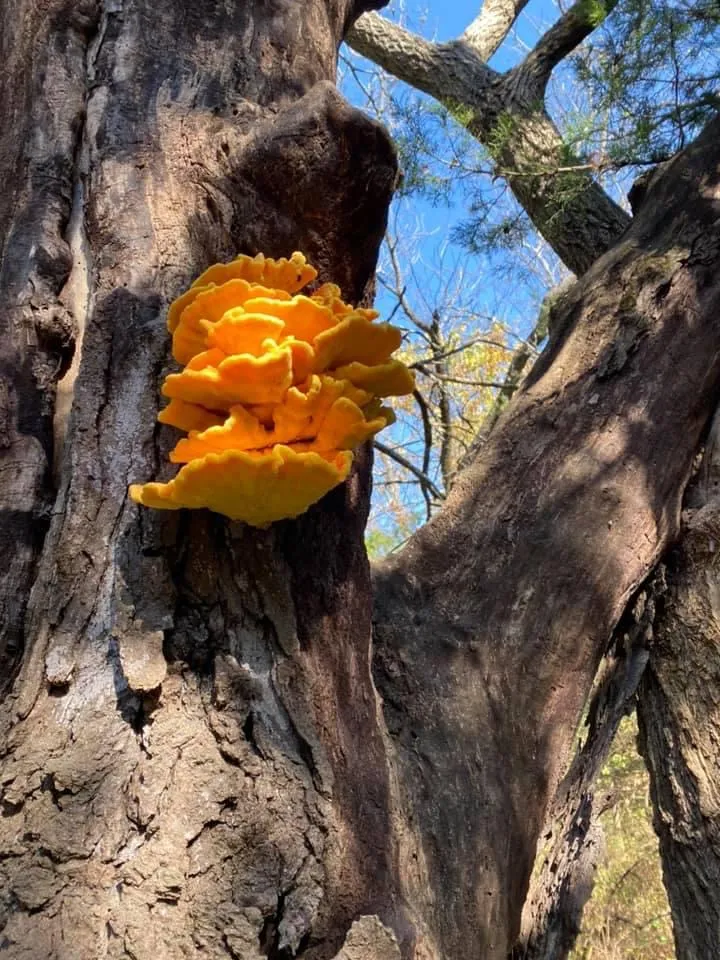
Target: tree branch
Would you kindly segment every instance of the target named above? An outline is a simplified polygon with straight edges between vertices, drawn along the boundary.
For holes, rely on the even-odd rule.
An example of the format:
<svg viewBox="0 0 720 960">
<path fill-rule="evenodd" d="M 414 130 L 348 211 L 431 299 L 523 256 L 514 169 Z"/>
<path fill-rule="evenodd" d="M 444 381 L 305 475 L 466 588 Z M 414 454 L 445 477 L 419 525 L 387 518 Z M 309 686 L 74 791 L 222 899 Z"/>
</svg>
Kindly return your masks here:
<svg viewBox="0 0 720 960">
<path fill-rule="evenodd" d="M 441 373 L 436 370 L 417 362 L 410 365 L 412 369 L 416 369 L 430 378 L 440 382 L 447 382 L 456 383 L 468 386 L 474 386 L 492 389 L 500 389 L 504 387 L 504 382 L 500 381 L 488 381 L 457 377 Z"/>
<path fill-rule="evenodd" d="M 421 320 L 410 304 L 406 295 L 407 285 L 404 281 L 400 264 L 398 259 L 395 239 L 387 232 L 385 240 L 391 263 L 395 280 L 395 287 L 390 286 L 386 281 L 380 280 L 386 288 L 395 295 L 399 304 L 409 321 L 432 343 L 430 336 L 430 326 Z"/>
<path fill-rule="evenodd" d="M 498 49 L 507 36 L 517 17 L 527 4 L 528 0 L 485 0 L 478 16 L 474 19 L 461 36 L 461 40 L 470 45 L 483 60 L 487 61 Z"/>
<path fill-rule="evenodd" d="M 498 74 L 486 65 L 470 44 L 458 40 L 447 44 L 434 44 L 373 12 L 361 17 L 347 34 L 346 41 L 354 50 L 390 72 L 398 78 L 445 104 L 458 103 L 480 106 L 486 99 L 492 83 L 498 78 Z"/>
<path fill-rule="evenodd" d="M 430 493 L 439 501 L 444 500 L 444 496 L 431 479 L 427 475 L 408 459 L 401 454 L 376 439 L 374 443 L 375 448 L 385 455 L 392 459 L 415 476 L 420 482 L 422 487 Z"/>
<path fill-rule="evenodd" d="M 497 173 L 504 177 L 535 226 L 572 272 L 582 274 L 620 238 L 631 219 L 594 181 L 590 171 L 573 162 L 557 128 L 538 101 L 537 81 L 531 70 L 517 70 L 503 76 L 488 67 L 473 47 L 463 40 L 435 45 L 373 13 L 361 17 L 347 38 L 352 48 L 456 112 L 459 104 L 470 111 L 466 129 L 491 153 Z M 563 29 L 556 26 L 547 35 L 546 50 L 557 48 Z"/>
<path fill-rule="evenodd" d="M 506 374 L 504 383 L 497 396 L 494 404 L 480 432 L 480 437 L 472 444 L 471 453 L 475 453 L 519 387 L 530 359 L 535 359 L 538 347 L 549 334 L 552 311 L 562 302 L 562 298 L 571 288 L 575 278 L 567 278 L 547 293 L 540 307 L 534 327 L 527 339 L 519 344 L 513 354 Z"/>
<path fill-rule="evenodd" d="M 537 354 L 532 345 L 530 338 L 526 341 L 521 339 L 520 346 L 516 347 L 510 347 L 488 337 L 479 336 L 472 338 L 456 347 L 450 348 L 439 353 L 435 353 L 428 357 L 423 358 L 408 365 L 412 369 L 420 369 L 422 367 L 450 357 L 480 344 L 485 344 L 494 348 L 505 351 L 514 355 L 518 351 L 524 347 L 534 356 Z"/>
<path fill-rule="evenodd" d="M 448 365 L 446 359 L 436 359 L 431 366 L 439 391 L 438 413 L 440 422 L 441 439 L 439 459 L 442 478 L 446 491 L 450 488 L 452 469 L 453 437 L 449 392 L 445 384 L 450 378 L 448 374 Z M 431 336 L 434 352 L 439 355 L 443 352 L 444 346 L 441 330 L 439 313 L 434 310 L 431 327 Z"/>
<path fill-rule="evenodd" d="M 433 445 L 433 439 L 432 426 L 428 404 L 420 391 L 416 389 L 413 393 L 413 397 L 418 405 L 420 412 L 423 425 L 424 444 L 422 472 L 427 475 L 429 470 L 431 454 Z"/>
<path fill-rule="evenodd" d="M 552 72 L 555 67 L 590 35 L 611 12 L 617 4 L 618 0 L 604 0 L 604 3 L 597 0 L 577 0 L 539 40 L 521 64 L 515 69 L 515 73 L 523 77 L 523 82 L 529 82 L 534 89 L 536 97 L 542 97 Z"/>
</svg>

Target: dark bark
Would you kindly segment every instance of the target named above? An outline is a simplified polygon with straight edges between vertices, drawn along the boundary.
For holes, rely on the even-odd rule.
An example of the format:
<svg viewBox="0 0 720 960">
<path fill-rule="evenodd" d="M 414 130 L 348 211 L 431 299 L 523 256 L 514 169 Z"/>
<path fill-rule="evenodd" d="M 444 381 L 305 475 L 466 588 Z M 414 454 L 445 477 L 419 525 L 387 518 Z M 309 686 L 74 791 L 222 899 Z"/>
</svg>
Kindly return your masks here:
<svg viewBox="0 0 720 960">
<path fill-rule="evenodd" d="M 603 650 L 626 601 L 678 531 L 680 499 L 697 445 L 720 388 L 716 318 L 720 295 L 717 278 L 719 121 L 654 181 L 651 196 L 624 240 L 577 282 L 565 306 L 567 323 L 494 429 L 475 464 L 460 475 L 442 511 L 378 572 L 375 617 L 377 680 L 397 750 L 399 782 L 423 864 L 410 885 L 444 957 L 459 956 L 471 941 L 480 957 L 503 956 L 519 931 L 520 910 L 547 804 L 565 770 L 572 737 Z"/>
<path fill-rule="evenodd" d="M 5 558 L 20 537 L 22 571 L 11 565 L 5 585 L 13 602 L 15 650 L 23 627 L 26 641 L 22 666 L 3 714 L 0 921 L 3 950 L 8 957 L 181 957 L 334 956 L 355 918 L 376 912 L 403 937 L 411 936 L 398 898 L 385 749 L 369 667 L 370 618 L 369 573 L 362 540 L 369 490 L 369 456 L 360 456 L 352 480 L 299 520 L 260 534 L 205 513 L 163 516 L 141 511 L 127 501 L 127 482 L 157 475 L 172 432 L 155 428 L 159 382 L 169 354 L 163 307 L 209 263 L 243 252 L 285 255 L 299 248 L 355 302 L 368 291 L 396 172 L 394 152 L 381 128 L 344 103 L 331 85 L 340 37 L 354 10 L 345 2 L 201 5 L 170 0 L 89 7 L 79 26 L 74 5 L 35 2 L 3 12 L 17 49 L 3 80 L 16 98 L 2 101 L 18 133 L 3 137 L 3 180 L 21 184 L 5 212 L 3 286 L 7 457 L 4 490 L 27 515 L 6 517 Z M 76 196 L 83 265 L 91 281 L 87 317 L 75 317 L 84 334 L 71 423 L 49 530 L 33 527 L 51 502 L 53 386 L 67 345 L 52 328 L 40 345 L 25 335 L 22 323 L 53 317 L 73 259 L 65 233 Z M 351 933 L 342 958 L 398 953 L 379 925 Z"/>
<path fill-rule="evenodd" d="M 512 954 L 512 960 L 556 960 L 569 955 L 580 932 L 583 912 L 594 886 L 596 870 L 604 853 L 604 834 L 598 818 L 613 802 L 613 796 L 596 795 L 595 781 L 609 755 L 612 744 L 623 718 L 634 710 L 636 693 L 648 660 L 653 637 L 653 624 L 658 603 L 662 602 L 666 588 L 664 567 L 661 563 L 629 604 L 615 632 L 612 648 L 603 660 L 597 676 L 589 706 L 584 739 L 556 793 L 539 846 L 539 862 L 524 909 L 521 936 Z"/>
<path fill-rule="evenodd" d="M 717 792 L 720 775 L 720 752 L 717 735 L 720 682 L 720 639 L 717 626 L 720 613 L 720 576 L 717 565 L 717 550 L 720 539 L 720 454 L 717 416 L 707 443 L 702 468 L 687 500 L 682 541 L 668 557 L 668 592 L 655 622 L 655 640 L 639 697 L 640 744 L 650 772 L 655 828 L 659 836 L 664 878 L 670 901 L 678 960 L 710 960 L 718 955 L 720 908 L 717 895 L 720 879 L 720 799 Z"/>
<path fill-rule="evenodd" d="M 75 336 L 75 321 L 69 309 L 68 283 L 73 257 L 67 236 L 76 182 L 78 139 L 85 103 L 84 59 L 94 16 L 93 3 L 21 0 L 0 8 L 0 38 L 3 66 L 0 72 L 0 169 L 3 185 L 0 195 L 0 594 L 0 691 L 6 687 L 21 651 L 25 608 L 41 544 L 48 525 L 55 491 L 51 474 L 55 385 L 71 360 Z M 35 69 L 27 69 L 31 58 Z"/>
</svg>

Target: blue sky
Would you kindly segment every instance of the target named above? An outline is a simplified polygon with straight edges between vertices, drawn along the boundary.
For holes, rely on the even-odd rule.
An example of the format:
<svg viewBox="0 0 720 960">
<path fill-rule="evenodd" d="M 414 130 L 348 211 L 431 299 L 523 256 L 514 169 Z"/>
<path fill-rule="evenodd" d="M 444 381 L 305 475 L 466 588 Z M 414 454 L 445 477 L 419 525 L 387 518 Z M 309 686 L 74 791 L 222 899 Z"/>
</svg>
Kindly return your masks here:
<svg viewBox="0 0 720 960">
<path fill-rule="evenodd" d="M 391 213 L 391 224 L 396 224 L 399 238 L 398 253 L 407 286 L 407 297 L 416 313 L 427 322 L 436 306 L 451 327 L 454 316 L 475 325 L 475 332 L 482 333 L 489 325 L 488 317 L 496 318 L 510 330 L 525 337 L 536 321 L 538 307 L 546 288 L 559 280 L 559 273 L 552 275 L 556 260 L 550 250 L 543 253 L 551 267 L 550 276 L 536 274 L 531 263 L 518 267 L 516 254 L 471 255 L 453 239 L 453 229 L 468 217 L 469 190 L 456 184 L 441 201 L 415 196 L 397 201 Z M 425 0 L 417 3 L 405 0 L 406 26 L 428 38 L 440 41 L 457 38 L 478 12 L 480 3 L 464 0 Z M 532 0 L 516 29 L 519 37 L 530 46 L 558 14 L 551 0 Z M 389 445 L 396 445 L 410 459 L 420 455 L 423 446 L 415 419 L 402 421 L 380 438 Z M 496 69 L 505 70 L 521 59 L 523 49 L 514 37 L 509 37 L 492 63 Z M 429 169 L 443 171 L 443 164 L 453 153 L 451 138 L 444 139 L 437 124 L 436 161 L 429 160 Z M 371 527 L 389 530 L 381 489 L 377 490 Z M 498 193 L 499 185 L 473 174 L 465 182 L 489 197 Z M 347 72 L 342 92 L 355 103 L 364 108 L 366 98 Z M 415 509 L 418 523 L 424 518 L 424 503 L 416 487 L 406 487 L 406 502 Z M 385 318 L 392 312 L 397 302 L 379 286 L 376 304 Z M 381 12 L 395 20 L 399 4 L 394 3 Z M 438 481 L 439 464 L 434 460 L 429 472 Z M 389 273 L 386 253 L 381 260 L 381 272 Z M 399 310 L 392 320 L 402 326 L 405 322 Z M 422 95 L 406 90 L 410 101 Z M 370 64 L 360 62 L 359 70 L 373 69 Z M 362 82 L 372 82 L 369 74 L 361 73 Z M 390 127 L 393 118 L 383 117 L 383 121 Z M 395 135 L 402 134 L 402 125 L 397 124 Z M 423 98 L 426 104 L 433 104 L 429 98 Z"/>
<path fill-rule="evenodd" d="M 469 216 L 468 207 L 470 200 L 468 190 L 459 185 L 450 190 L 445 201 L 429 201 L 421 196 L 400 202 L 400 232 L 409 235 L 415 232 L 425 237 L 418 245 L 421 257 L 435 262 L 441 257 L 448 266 L 460 263 L 486 279 L 477 295 L 477 310 L 482 316 L 502 313 L 501 320 L 524 335 L 529 331 L 547 283 L 557 282 L 558 276 L 537 278 L 528 270 L 520 281 L 515 277 L 512 287 L 512 297 L 508 296 L 508 282 L 502 276 L 504 266 L 510 267 L 510 259 L 504 264 L 502 253 L 493 257 L 469 257 L 466 251 L 453 241 L 453 230 Z M 405 0 L 403 5 L 407 26 L 426 37 L 440 41 L 453 39 L 460 35 L 480 9 L 480 2 L 467 0 Z M 492 63 L 496 69 L 506 70 L 523 55 L 516 36 L 531 46 L 541 29 L 547 28 L 557 16 L 557 8 L 551 0 L 531 0 L 515 27 L 516 35 L 508 37 Z M 364 97 L 349 76 L 343 87 L 344 95 L 365 108 Z M 392 19 L 398 18 L 402 4 L 394 2 L 380 12 Z M 424 293 L 428 295 L 438 292 L 436 278 L 428 277 Z M 464 181 L 476 191 L 483 189 L 481 177 L 475 176 Z M 451 144 L 440 139 L 437 146 L 440 154 L 451 155 Z M 488 196 L 497 194 L 500 185 L 487 182 Z M 433 104 L 432 100 L 414 92 L 407 94 Z M 554 263 L 554 257 L 547 251 L 546 256 L 549 263 Z M 381 296 L 380 308 L 386 307 Z"/>
</svg>

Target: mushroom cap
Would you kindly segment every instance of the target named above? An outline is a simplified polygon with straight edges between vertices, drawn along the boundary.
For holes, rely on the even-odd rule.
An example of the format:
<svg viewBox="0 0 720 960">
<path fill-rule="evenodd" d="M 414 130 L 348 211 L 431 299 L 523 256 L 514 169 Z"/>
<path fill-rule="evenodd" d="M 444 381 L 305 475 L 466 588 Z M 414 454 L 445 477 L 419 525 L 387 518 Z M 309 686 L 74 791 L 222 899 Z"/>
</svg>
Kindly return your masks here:
<svg viewBox="0 0 720 960">
<path fill-rule="evenodd" d="M 401 332 L 390 324 L 376 323 L 377 311 L 346 305 L 337 286 L 326 282 L 309 295 L 298 292 L 318 275 L 302 254 L 295 253 L 289 258 L 242 257 L 209 268 L 169 307 L 167 323 L 173 339 L 173 356 L 185 369 L 167 376 L 161 390 L 171 401 L 158 415 L 159 421 L 187 432 L 171 452 L 170 461 L 183 465 L 171 481 L 130 486 L 133 501 L 157 509 L 207 508 L 258 527 L 280 519 L 297 516 L 346 478 L 352 463 L 351 450 L 394 421 L 394 414 L 379 398 L 413 392 L 415 380 L 404 364 L 390 357 L 401 343 Z"/>
<path fill-rule="evenodd" d="M 278 445 L 264 452 L 248 452 L 232 450 L 219 454 L 209 454 L 182 467 L 175 478 L 167 483 L 151 483 L 130 486 L 130 496 L 137 503 L 158 509 L 206 508 L 258 527 L 265 527 L 278 520 L 298 516 L 348 476 L 353 457 L 350 451 L 337 451 L 324 455 L 314 452 L 297 453 L 288 446 Z"/>
</svg>

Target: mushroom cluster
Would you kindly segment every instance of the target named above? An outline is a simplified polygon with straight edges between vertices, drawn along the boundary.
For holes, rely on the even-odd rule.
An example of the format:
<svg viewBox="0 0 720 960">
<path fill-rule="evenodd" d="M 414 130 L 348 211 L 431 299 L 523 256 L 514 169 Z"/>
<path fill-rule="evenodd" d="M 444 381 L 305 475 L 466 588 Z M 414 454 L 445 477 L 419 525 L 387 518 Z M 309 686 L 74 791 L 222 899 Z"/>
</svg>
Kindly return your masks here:
<svg viewBox="0 0 720 960">
<path fill-rule="evenodd" d="M 167 376 L 162 391 L 170 400 L 157 419 L 187 433 L 170 453 L 170 460 L 183 466 L 170 482 L 129 486 L 134 502 L 159 509 L 206 508 L 259 527 L 300 514 L 348 476 L 353 457 L 352 450 L 394 420 L 393 411 L 382 403 L 383 398 L 411 393 L 415 385 L 410 370 L 390 355 L 400 346 L 401 332 L 390 324 L 376 323 L 377 311 L 347 306 L 337 285 L 325 283 L 308 296 L 299 292 L 318 275 L 302 254 L 296 252 L 288 259 L 239 256 L 230 263 L 211 266 L 169 308 L 168 321 L 174 357 L 185 369 Z"/>
</svg>

